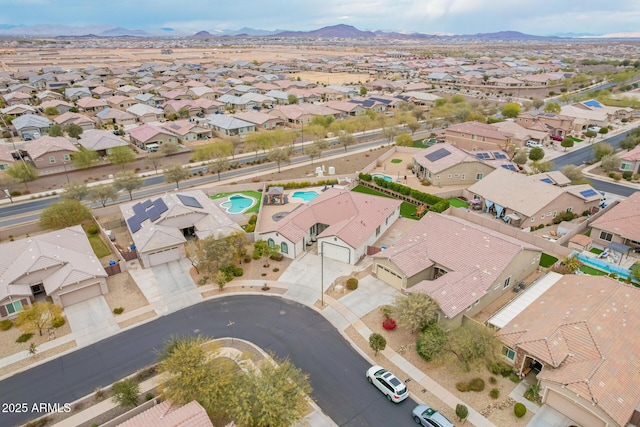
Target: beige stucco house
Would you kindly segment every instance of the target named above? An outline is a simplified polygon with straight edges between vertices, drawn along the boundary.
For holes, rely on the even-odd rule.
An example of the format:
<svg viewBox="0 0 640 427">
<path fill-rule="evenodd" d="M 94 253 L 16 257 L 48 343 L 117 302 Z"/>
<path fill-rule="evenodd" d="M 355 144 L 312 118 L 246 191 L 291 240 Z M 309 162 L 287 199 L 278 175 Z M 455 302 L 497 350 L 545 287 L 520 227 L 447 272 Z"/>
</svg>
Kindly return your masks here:
<svg viewBox="0 0 640 427">
<path fill-rule="evenodd" d="M 498 150 L 505 150 L 513 144 L 514 135 L 508 132 L 504 132 L 488 124 L 476 122 L 466 122 L 447 127 L 444 132 L 444 138 L 446 142 L 469 151 Z"/>
<path fill-rule="evenodd" d="M 594 242 L 605 247 L 611 243 L 617 243 L 628 246 L 630 249 L 640 248 L 640 192 L 635 192 L 629 197 L 618 204 L 605 213 L 590 224 L 592 230 L 590 235 Z"/>
</svg>

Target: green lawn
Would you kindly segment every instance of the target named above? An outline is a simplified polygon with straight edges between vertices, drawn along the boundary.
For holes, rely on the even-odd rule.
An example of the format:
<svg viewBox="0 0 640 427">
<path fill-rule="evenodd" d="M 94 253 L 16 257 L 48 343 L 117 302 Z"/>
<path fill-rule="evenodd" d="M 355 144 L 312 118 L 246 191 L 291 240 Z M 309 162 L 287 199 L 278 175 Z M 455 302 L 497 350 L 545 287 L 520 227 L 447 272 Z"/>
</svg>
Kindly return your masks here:
<svg viewBox="0 0 640 427">
<path fill-rule="evenodd" d="M 461 208 L 468 208 L 469 204 L 457 198 L 451 198 L 449 199 L 448 199 L 452 207 Z"/>
<path fill-rule="evenodd" d="M 583 139 L 581 139 L 574 137 L 570 137 L 572 138 L 574 142 L 578 143 L 583 142 Z"/>
<path fill-rule="evenodd" d="M 392 159 L 390 162 L 395 164 L 403 162 L 402 161 L 402 159 Z"/>
<path fill-rule="evenodd" d="M 257 191 L 249 190 L 244 191 L 225 193 L 221 193 L 209 196 L 213 200 L 222 198 L 227 197 L 234 194 L 240 194 L 248 196 L 253 198 L 257 200 L 256 204 L 244 212 L 244 214 L 250 213 L 254 213 L 258 211 L 261 203 L 262 197 L 262 193 Z"/>
<path fill-rule="evenodd" d="M 92 235 L 87 235 L 88 239 L 95 254 L 97 258 L 105 257 L 111 255 L 111 251 L 109 249 L 101 239 L 99 234 L 94 234 Z"/>
<path fill-rule="evenodd" d="M 414 140 L 412 147 L 417 148 L 426 148 L 431 146 L 437 142 L 434 138 L 427 139 L 425 138 L 423 139 Z"/>
<path fill-rule="evenodd" d="M 597 255 L 600 255 L 603 251 L 603 250 L 596 248 L 592 248 L 591 247 L 590 252 L 595 254 Z"/>
<path fill-rule="evenodd" d="M 603 276 L 607 275 L 607 273 L 603 271 L 596 269 L 586 265 L 581 265 L 579 269 L 586 274 L 590 275 L 599 276 Z"/>
<path fill-rule="evenodd" d="M 416 206 L 410 203 L 406 202 L 402 202 L 400 209 L 400 215 L 403 217 L 417 220 L 416 215 Z M 393 198 L 393 197 L 370 188 L 360 185 L 358 185 L 351 190 L 357 192 L 366 194 L 384 197 Z"/>
<path fill-rule="evenodd" d="M 546 268 L 551 267 L 554 263 L 558 261 L 558 259 L 552 256 L 545 253 L 542 253 L 542 255 L 539 264 L 542 267 Z"/>
</svg>

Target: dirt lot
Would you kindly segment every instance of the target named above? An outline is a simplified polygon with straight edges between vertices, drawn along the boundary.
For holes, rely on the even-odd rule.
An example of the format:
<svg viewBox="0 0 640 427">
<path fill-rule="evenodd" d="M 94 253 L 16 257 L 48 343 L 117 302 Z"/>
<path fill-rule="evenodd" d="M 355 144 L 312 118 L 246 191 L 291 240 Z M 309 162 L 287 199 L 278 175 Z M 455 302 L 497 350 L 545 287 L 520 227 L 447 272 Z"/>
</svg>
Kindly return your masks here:
<svg viewBox="0 0 640 427">
<path fill-rule="evenodd" d="M 104 297 L 107 303 L 112 310 L 118 307 L 124 308 L 124 314 L 149 304 L 147 300 L 138 287 L 129 273 L 126 271 L 107 278 L 107 285 L 109 292 Z"/>
<path fill-rule="evenodd" d="M 372 76 L 368 74 L 340 73 L 307 72 L 301 72 L 290 75 L 294 78 L 298 77 L 303 81 L 331 85 L 339 85 L 350 84 L 365 83 L 372 80 Z"/>
</svg>

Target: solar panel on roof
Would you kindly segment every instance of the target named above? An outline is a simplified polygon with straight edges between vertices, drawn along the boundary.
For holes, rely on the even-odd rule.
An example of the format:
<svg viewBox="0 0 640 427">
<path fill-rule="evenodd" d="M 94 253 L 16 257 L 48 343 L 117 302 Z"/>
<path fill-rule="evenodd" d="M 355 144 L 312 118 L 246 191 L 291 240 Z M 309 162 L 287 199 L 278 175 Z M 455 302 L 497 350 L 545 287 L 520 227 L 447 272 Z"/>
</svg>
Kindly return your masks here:
<svg viewBox="0 0 640 427">
<path fill-rule="evenodd" d="M 146 208 L 142 203 L 136 203 L 136 204 L 132 206 L 132 210 L 133 210 L 135 215 L 140 215 L 141 213 L 144 217 L 144 215 Z"/>
<path fill-rule="evenodd" d="M 514 166 L 510 164 L 505 164 L 507 165 L 500 165 L 504 168 L 508 170 L 514 171 L 518 171 L 517 170 Z"/>
<path fill-rule="evenodd" d="M 506 155 L 500 152 L 493 152 L 494 158 L 497 159 L 506 159 L 507 157 Z"/>
<path fill-rule="evenodd" d="M 591 189 L 587 190 L 585 190 L 580 192 L 581 195 L 586 198 L 594 196 L 598 194 L 597 192 Z"/>
<path fill-rule="evenodd" d="M 150 221 L 154 222 L 160 218 L 160 213 L 155 206 L 154 206 L 147 210 L 147 215 L 150 220 Z"/>
<path fill-rule="evenodd" d="M 161 214 L 168 210 L 168 208 L 164 201 L 160 198 L 159 198 L 154 201 L 154 205 L 155 207 L 158 211 Z"/>
<path fill-rule="evenodd" d="M 480 159 L 490 159 L 491 157 L 488 153 L 480 152 L 475 155 Z"/>
<path fill-rule="evenodd" d="M 549 178 L 543 178 L 541 179 L 539 180 L 541 181 L 549 184 L 553 184 L 553 181 Z"/>
<path fill-rule="evenodd" d="M 595 108 L 602 108 L 602 106 L 598 101 L 594 100 L 591 100 L 584 102 L 584 105 Z"/>
<path fill-rule="evenodd" d="M 141 229 L 141 225 L 139 221 L 137 215 L 136 217 L 135 215 L 126 220 L 132 233 L 135 233 Z"/>
<path fill-rule="evenodd" d="M 448 150 L 444 148 L 439 149 L 424 156 L 430 161 L 433 162 L 441 159 L 451 154 Z"/>
<path fill-rule="evenodd" d="M 194 198 L 195 197 L 178 194 L 177 196 L 180 201 L 181 201 L 183 205 L 190 207 L 199 208 L 203 208 L 203 206 Z"/>
<path fill-rule="evenodd" d="M 152 203 L 150 199 L 148 199 L 143 202 L 140 203 L 144 206 L 145 209 L 147 209 L 152 206 Z"/>
</svg>

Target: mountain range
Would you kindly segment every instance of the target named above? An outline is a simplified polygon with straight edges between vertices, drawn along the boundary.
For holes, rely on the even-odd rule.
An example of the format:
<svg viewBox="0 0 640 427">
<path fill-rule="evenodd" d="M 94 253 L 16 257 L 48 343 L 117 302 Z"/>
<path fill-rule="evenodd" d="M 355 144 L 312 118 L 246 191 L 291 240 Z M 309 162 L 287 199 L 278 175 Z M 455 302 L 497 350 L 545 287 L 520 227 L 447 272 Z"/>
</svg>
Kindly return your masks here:
<svg viewBox="0 0 640 427">
<path fill-rule="evenodd" d="M 492 40 L 547 40 L 560 38 L 591 37 L 598 38 L 607 37 L 607 35 L 581 34 L 566 33 L 555 36 L 544 36 L 530 35 L 515 31 L 501 31 L 492 33 L 462 34 L 457 35 L 449 34 L 405 33 L 390 31 L 363 31 L 350 25 L 340 24 L 309 31 L 266 30 L 254 29 L 245 27 L 238 30 L 222 30 L 200 31 L 195 34 L 171 28 L 162 28 L 150 30 L 131 29 L 110 25 L 80 26 L 54 25 L 41 24 L 37 25 L 22 25 L 0 24 L 0 36 L 53 37 L 160 37 L 184 37 L 202 39 L 221 37 L 235 37 L 239 36 L 293 38 L 350 38 L 373 39 L 413 39 L 436 38 L 462 38 Z M 620 33 L 613 36 L 617 38 L 638 38 L 638 33 L 629 34 Z"/>
</svg>

